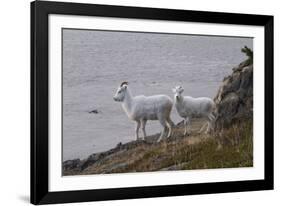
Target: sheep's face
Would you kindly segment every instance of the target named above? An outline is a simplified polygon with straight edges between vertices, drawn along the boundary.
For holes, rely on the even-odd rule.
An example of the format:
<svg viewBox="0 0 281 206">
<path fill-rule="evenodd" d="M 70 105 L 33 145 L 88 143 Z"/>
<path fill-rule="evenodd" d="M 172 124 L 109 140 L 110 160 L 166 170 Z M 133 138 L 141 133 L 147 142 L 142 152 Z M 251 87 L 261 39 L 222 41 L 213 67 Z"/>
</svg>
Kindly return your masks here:
<svg viewBox="0 0 281 206">
<path fill-rule="evenodd" d="M 118 88 L 116 92 L 116 93 L 113 98 L 115 101 L 119 101 L 120 102 L 124 101 L 125 96 L 127 88 L 127 85 L 123 85 L 119 87 Z"/>
<path fill-rule="evenodd" d="M 173 90 L 175 98 L 176 99 L 178 100 L 183 92 L 184 90 L 185 89 L 181 86 L 176 86 Z"/>
</svg>

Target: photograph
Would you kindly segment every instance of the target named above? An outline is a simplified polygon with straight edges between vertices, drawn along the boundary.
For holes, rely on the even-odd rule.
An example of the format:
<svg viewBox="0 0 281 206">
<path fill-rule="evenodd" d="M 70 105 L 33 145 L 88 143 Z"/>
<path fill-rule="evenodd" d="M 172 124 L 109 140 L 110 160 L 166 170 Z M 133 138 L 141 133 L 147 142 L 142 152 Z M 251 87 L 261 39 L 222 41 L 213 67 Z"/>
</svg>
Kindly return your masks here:
<svg viewBox="0 0 281 206">
<path fill-rule="evenodd" d="M 62 59 L 61 71 L 62 75 L 62 138 L 62 176 L 89 175 L 120 173 L 153 172 L 212 169 L 253 167 L 253 60 L 254 56 L 253 37 L 204 35 L 194 34 L 107 30 L 70 28 L 61 28 L 62 47 L 61 51 Z"/>
<path fill-rule="evenodd" d="M 274 49 L 274 16 L 261 13 L 233 12 L 222 9 L 218 11 L 210 9 L 197 10 L 187 7 L 183 8 L 115 5 L 68 2 L 34 1 L 30 8 L 31 43 L 30 52 L 30 202 L 34 204 L 50 204 L 179 196 L 266 190 L 274 190 L 274 67 L 273 63 Z"/>
</svg>

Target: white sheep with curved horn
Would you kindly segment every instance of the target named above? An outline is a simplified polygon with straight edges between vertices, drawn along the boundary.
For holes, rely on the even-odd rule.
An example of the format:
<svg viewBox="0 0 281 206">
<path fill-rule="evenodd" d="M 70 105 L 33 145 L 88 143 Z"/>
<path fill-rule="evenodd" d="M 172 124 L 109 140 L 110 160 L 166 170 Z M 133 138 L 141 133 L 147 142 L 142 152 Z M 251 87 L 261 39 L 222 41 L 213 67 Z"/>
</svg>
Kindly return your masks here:
<svg viewBox="0 0 281 206">
<path fill-rule="evenodd" d="M 202 117 L 206 118 L 207 122 L 207 123 L 203 125 L 199 132 L 202 132 L 205 127 L 207 126 L 205 133 L 208 133 L 212 128 L 213 130 L 213 121 L 215 120 L 215 116 L 212 113 L 215 106 L 215 104 L 213 100 L 207 97 L 203 97 L 195 98 L 188 96 L 182 96 L 184 89 L 182 86 L 177 86 L 173 89 L 174 95 L 174 99 L 175 105 L 177 112 L 184 120 L 185 129 L 184 134 L 185 135 L 187 134 L 188 126 L 191 122 L 192 117 Z"/>
<path fill-rule="evenodd" d="M 118 88 L 116 93 L 113 98 L 116 101 L 122 102 L 122 106 L 129 119 L 130 119 L 136 122 L 136 139 L 139 140 L 139 129 L 141 125 L 144 137 L 146 137 L 146 133 L 145 128 L 147 120 L 158 120 L 163 127 L 164 128 L 159 138 L 158 139 L 158 143 L 162 139 L 167 127 L 168 129 L 168 133 L 167 137 L 170 137 L 171 135 L 173 123 L 170 118 L 170 114 L 173 106 L 173 101 L 169 96 L 165 95 L 143 96 L 144 95 L 136 96 L 132 96 L 130 91 L 128 87 L 128 82 L 123 82 Z"/>
</svg>

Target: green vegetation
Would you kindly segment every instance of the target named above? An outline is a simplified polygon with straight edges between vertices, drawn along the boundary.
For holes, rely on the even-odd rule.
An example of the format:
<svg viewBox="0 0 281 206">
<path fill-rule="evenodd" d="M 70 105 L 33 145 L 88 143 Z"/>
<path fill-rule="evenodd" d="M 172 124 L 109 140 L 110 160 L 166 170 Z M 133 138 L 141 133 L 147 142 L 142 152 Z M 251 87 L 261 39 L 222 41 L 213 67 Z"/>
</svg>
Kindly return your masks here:
<svg viewBox="0 0 281 206">
<path fill-rule="evenodd" d="M 248 58 L 247 61 L 247 65 L 249 65 L 253 63 L 253 51 L 249 48 L 247 46 L 243 46 L 245 47 L 241 49 L 241 52 L 245 53 Z"/>
<path fill-rule="evenodd" d="M 252 125 L 249 121 L 248 123 L 238 126 L 236 125 L 232 127 L 224 132 L 217 134 L 217 137 L 201 143 L 191 152 L 196 153 L 195 157 L 184 166 L 183 169 L 189 169 L 212 168 L 219 168 L 242 167 L 248 167 L 253 166 L 253 152 L 252 129 Z"/>
</svg>

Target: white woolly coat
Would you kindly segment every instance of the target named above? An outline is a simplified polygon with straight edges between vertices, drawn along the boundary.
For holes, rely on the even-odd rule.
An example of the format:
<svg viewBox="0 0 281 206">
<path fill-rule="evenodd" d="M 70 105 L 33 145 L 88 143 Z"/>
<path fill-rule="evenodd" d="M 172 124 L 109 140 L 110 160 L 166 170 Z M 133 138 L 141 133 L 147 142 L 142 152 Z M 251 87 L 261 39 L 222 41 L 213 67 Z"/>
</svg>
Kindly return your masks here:
<svg viewBox="0 0 281 206">
<path fill-rule="evenodd" d="M 189 118 L 196 117 L 207 117 L 212 111 L 215 105 L 212 99 L 205 97 L 194 98 L 189 96 L 181 96 L 178 100 L 176 97 L 175 102 L 175 106 L 177 111 L 180 116 L 184 118 L 189 117 Z"/>
<path fill-rule="evenodd" d="M 173 102 L 171 98 L 165 95 L 144 96 L 143 95 L 139 96 L 132 97 L 131 101 L 124 101 L 122 105 L 126 113 L 131 120 L 156 120 L 167 117 L 170 113 L 173 105 Z"/>
</svg>

